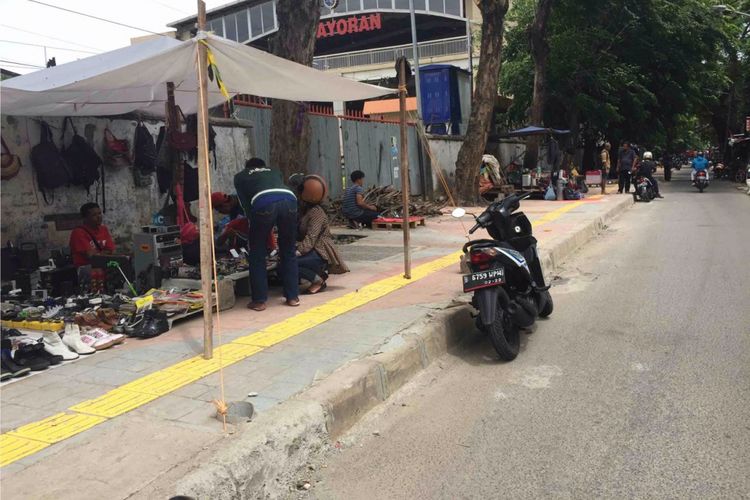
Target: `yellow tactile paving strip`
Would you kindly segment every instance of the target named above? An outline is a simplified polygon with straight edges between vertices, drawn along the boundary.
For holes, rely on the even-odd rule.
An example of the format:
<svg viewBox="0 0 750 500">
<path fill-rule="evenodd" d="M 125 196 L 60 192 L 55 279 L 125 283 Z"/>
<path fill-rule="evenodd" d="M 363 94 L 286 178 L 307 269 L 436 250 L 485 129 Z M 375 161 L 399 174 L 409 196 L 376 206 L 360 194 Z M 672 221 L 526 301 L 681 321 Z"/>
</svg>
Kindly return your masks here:
<svg viewBox="0 0 750 500">
<path fill-rule="evenodd" d="M 97 398 L 85 401 L 70 407 L 67 412 L 60 413 L 46 419 L 25 425 L 13 431 L 0 435 L 0 467 L 7 465 L 38 452 L 52 444 L 64 440 L 110 419 L 137 408 L 215 372 L 219 371 L 220 365 L 226 367 L 343 314 L 387 295 L 407 285 L 457 263 L 462 253 L 458 251 L 416 267 L 412 269 L 412 279 L 408 280 L 399 275 L 383 279 L 251 334 L 237 339 L 216 349 L 214 358 L 209 361 L 197 356 L 140 378 L 108 392 Z M 566 204 L 532 222 L 535 227 L 554 220 L 584 203 L 575 202 Z"/>
</svg>

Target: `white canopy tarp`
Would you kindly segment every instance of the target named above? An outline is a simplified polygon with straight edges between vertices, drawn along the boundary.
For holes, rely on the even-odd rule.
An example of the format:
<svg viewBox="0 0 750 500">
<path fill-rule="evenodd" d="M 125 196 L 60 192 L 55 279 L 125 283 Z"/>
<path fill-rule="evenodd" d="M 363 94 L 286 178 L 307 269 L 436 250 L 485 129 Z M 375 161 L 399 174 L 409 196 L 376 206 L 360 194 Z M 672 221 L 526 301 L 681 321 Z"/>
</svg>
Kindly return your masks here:
<svg viewBox="0 0 750 500">
<path fill-rule="evenodd" d="M 222 79 L 230 95 L 245 94 L 296 101 L 344 101 L 361 100 L 393 93 L 395 90 L 361 83 L 313 69 L 236 42 L 208 34 L 186 41 L 163 37 L 3 81 L 0 88 L 0 105 L 3 114 L 25 116 L 89 116 L 116 115 L 132 112 L 141 112 L 162 117 L 165 112 L 166 82 L 174 82 L 176 103 L 187 115 L 197 112 L 197 49 L 200 38 L 204 38 L 213 54 Z M 209 82 L 209 107 L 221 104 L 225 99 L 215 82 Z"/>
</svg>

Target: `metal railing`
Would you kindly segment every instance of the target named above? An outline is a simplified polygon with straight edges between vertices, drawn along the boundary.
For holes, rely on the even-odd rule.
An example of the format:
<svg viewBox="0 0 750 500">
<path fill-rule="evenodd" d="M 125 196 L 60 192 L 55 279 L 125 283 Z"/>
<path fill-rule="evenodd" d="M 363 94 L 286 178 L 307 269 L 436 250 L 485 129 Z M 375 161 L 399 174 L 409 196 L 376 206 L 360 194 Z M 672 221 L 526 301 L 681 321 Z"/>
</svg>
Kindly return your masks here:
<svg viewBox="0 0 750 500">
<path fill-rule="evenodd" d="M 313 67 L 320 70 L 326 70 L 393 63 L 402 55 L 413 60 L 413 50 L 410 44 L 385 48 L 315 57 L 313 63 Z M 464 36 L 436 41 L 418 43 L 420 60 L 429 60 L 430 58 L 462 54 L 468 54 L 468 41 Z"/>
</svg>

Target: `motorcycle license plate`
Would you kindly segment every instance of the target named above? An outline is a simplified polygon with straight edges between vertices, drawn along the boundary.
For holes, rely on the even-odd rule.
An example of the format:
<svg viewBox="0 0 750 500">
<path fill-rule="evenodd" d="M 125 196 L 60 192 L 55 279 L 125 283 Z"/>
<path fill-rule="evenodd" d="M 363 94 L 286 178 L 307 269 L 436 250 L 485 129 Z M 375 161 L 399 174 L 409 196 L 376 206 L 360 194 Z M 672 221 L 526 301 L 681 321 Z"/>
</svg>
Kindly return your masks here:
<svg viewBox="0 0 750 500">
<path fill-rule="evenodd" d="M 463 276 L 463 286 L 464 292 L 468 292 L 483 288 L 489 287 L 504 283 L 504 268 L 501 267 L 472 273 Z"/>
</svg>

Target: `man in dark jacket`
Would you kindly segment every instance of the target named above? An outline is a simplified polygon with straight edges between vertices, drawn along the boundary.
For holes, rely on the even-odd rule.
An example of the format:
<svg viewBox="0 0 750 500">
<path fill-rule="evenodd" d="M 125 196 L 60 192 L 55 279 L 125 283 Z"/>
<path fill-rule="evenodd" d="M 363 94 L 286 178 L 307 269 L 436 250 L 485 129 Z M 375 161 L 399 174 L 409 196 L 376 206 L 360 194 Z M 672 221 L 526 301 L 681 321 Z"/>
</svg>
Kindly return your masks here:
<svg viewBox="0 0 750 500">
<path fill-rule="evenodd" d="M 653 154 L 647 150 L 643 156 L 643 161 L 638 163 L 637 168 L 637 174 L 646 177 L 652 184 L 656 197 L 663 198 L 659 190 L 658 182 L 653 176 L 657 166 L 653 158 Z"/>
<path fill-rule="evenodd" d="M 631 171 L 635 164 L 637 157 L 629 142 L 624 142 L 618 156 L 618 170 L 619 174 L 618 189 L 618 194 L 622 194 L 623 192 L 628 193 L 630 188 L 630 181 Z"/>
<path fill-rule="evenodd" d="M 252 291 L 252 300 L 247 307 L 257 311 L 265 311 L 268 294 L 268 285 L 266 267 L 266 240 L 275 225 L 278 230 L 278 241 L 280 256 L 280 271 L 287 306 L 299 306 L 298 269 L 296 257 L 297 203 L 296 197 L 283 182 L 281 172 L 276 168 L 269 168 L 262 159 L 252 158 L 246 162 L 244 170 L 235 175 L 234 183 L 240 203 L 249 220 L 249 254 L 250 280 Z"/>
</svg>

